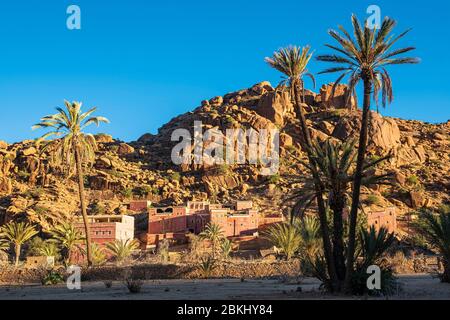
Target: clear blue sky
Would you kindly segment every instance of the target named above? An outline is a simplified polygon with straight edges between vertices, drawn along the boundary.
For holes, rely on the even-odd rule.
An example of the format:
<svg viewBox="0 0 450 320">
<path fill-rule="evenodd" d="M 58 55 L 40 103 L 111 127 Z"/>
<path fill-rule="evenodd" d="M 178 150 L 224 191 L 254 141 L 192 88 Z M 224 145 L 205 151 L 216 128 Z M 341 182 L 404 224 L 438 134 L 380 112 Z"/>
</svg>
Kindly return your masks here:
<svg viewBox="0 0 450 320">
<path fill-rule="evenodd" d="M 367 1 L 361 0 L 333 1 L 312 1 L 290 0 L 283 1 L 247 0 L 166 1 L 136 0 L 119 1 L 93 0 L 18 0 L 0 2 L 0 140 L 11 142 L 37 137 L 41 132 L 32 132 L 30 128 L 43 115 L 54 113 L 54 107 L 62 105 L 63 99 L 82 101 L 87 106 L 97 106 L 100 114 L 109 118 L 112 123 L 99 129 L 125 141 L 137 139 L 141 134 L 148 132 L 155 133 L 158 127 L 177 115 L 195 108 L 204 99 L 250 86 L 263 80 L 268 80 L 275 84 L 279 81 L 279 74 L 266 66 L 263 59 L 281 46 L 310 44 L 319 53 L 330 52 L 323 44 L 332 41 L 325 31 L 340 24 L 350 28 L 350 14 L 355 13 L 362 18 L 369 3 L 381 6 L 383 16 L 387 15 L 399 20 L 398 33 L 409 27 L 415 28 L 399 45 L 415 45 L 418 49 L 414 54 L 422 59 L 421 65 L 393 66 L 391 70 L 395 88 L 395 102 L 383 114 L 410 119 L 416 119 L 432 122 L 442 122 L 450 119 L 450 64 L 447 57 L 450 51 L 450 3 L 446 0 L 412 1 Z M 71 4 L 78 4 L 82 11 L 82 30 L 69 31 L 66 27 L 66 8 Z M 314 61 L 309 70 L 316 73 L 328 65 Z M 318 85 L 334 80 L 335 76 L 317 76 Z"/>
</svg>

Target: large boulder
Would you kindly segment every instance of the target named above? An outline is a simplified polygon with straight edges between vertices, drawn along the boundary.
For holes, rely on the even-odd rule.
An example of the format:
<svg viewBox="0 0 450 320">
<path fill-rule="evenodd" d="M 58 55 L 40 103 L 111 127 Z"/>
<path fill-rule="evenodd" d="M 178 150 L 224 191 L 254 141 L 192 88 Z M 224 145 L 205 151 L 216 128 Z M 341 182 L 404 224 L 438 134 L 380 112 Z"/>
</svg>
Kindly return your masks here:
<svg viewBox="0 0 450 320">
<path fill-rule="evenodd" d="M 383 117 L 377 113 L 371 111 L 369 119 L 369 135 L 368 150 L 383 153 L 392 149 L 400 145 L 400 131 L 394 119 Z M 361 124 L 361 112 L 357 111 L 348 116 L 340 118 L 334 130 L 332 135 L 336 138 L 344 140 L 354 137 L 358 137 Z"/>
<path fill-rule="evenodd" d="M 0 149 L 5 150 L 7 149 L 8 145 L 5 141 L 0 140 Z"/>
<path fill-rule="evenodd" d="M 114 141 L 111 135 L 105 134 L 97 134 L 94 136 L 97 143 L 112 143 Z"/>
<path fill-rule="evenodd" d="M 344 84 L 337 84 L 333 97 L 332 90 L 333 92 L 333 83 L 327 84 L 322 86 L 320 90 L 320 98 L 321 106 L 329 108 L 329 107 L 333 107 L 339 109 L 352 109 L 352 110 L 356 108 L 356 101 L 353 96 L 350 98 L 349 105 L 346 105 L 346 101 L 348 96 L 348 86 Z"/>
<path fill-rule="evenodd" d="M 131 146 L 125 143 L 120 143 L 118 147 L 117 153 L 120 155 L 124 155 L 129 154 L 134 152 L 134 148 Z"/>
<path fill-rule="evenodd" d="M 284 119 L 286 115 L 293 113 L 294 109 L 293 105 L 291 101 L 290 96 L 288 92 L 278 92 L 272 91 L 264 94 L 260 99 L 258 103 L 257 107 L 255 111 L 262 116 L 272 121 L 277 125 L 284 125 Z"/>
</svg>

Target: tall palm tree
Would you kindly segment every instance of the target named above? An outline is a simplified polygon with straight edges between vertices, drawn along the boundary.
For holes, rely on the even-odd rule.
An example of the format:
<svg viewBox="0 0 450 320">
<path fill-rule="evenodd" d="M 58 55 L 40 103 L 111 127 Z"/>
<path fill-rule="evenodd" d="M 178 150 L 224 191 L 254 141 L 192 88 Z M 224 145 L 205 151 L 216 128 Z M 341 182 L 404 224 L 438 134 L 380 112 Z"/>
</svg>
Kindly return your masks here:
<svg viewBox="0 0 450 320">
<path fill-rule="evenodd" d="M 350 197 L 351 182 L 354 180 L 355 173 L 354 166 L 357 152 L 355 148 L 356 141 L 349 140 L 343 143 L 335 143 L 330 139 L 322 143 L 315 139 L 312 141 L 311 155 L 317 165 L 320 179 L 323 186 L 323 196 L 332 212 L 332 233 L 333 255 L 337 273 L 338 279 L 336 290 L 341 290 L 345 277 L 346 268 L 345 251 L 345 232 L 343 216 L 344 210 L 347 206 L 347 201 Z M 303 187 L 293 193 L 291 199 L 296 201 L 292 211 L 292 217 L 302 216 L 304 212 L 317 197 L 314 187 L 313 181 L 307 180 Z M 391 174 L 377 175 L 373 174 L 373 168 L 380 163 L 390 157 L 389 155 L 372 161 L 364 166 L 362 176 L 362 185 L 367 186 L 379 184 L 391 184 Z M 303 163 L 311 172 L 314 170 L 309 163 Z"/>
<path fill-rule="evenodd" d="M 38 231 L 31 224 L 22 222 L 11 222 L 6 225 L 0 227 L 0 237 L 6 240 L 12 244 L 14 248 L 15 256 L 15 266 L 18 266 L 21 252 L 21 246 L 25 243 L 38 233 Z"/>
<path fill-rule="evenodd" d="M 82 104 L 79 102 L 71 102 L 65 101 L 66 110 L 60 108 L 56 108 L 58 113 L 46 116 L 42 118 L 40 123 L 36 124 L 33 129 L 43 128 L 52 130 L 41 137 L 42 141 L 53 136 L 57 138 L 47 144 L 44 148 L 51 146 L 53 158 L 57 163 L 63 164 L 69 169 L 69 173 L 75 170 L 78 176 L 79 196 L 82 216 L 84 222 L 88 265 L 92 266 L 91 245 L 91 236 L 89 232 L 89 228 L 84 191 L 84 182 L 83 165 L 91 163 L 95 160 L 96 141 L 92 134 L 85 134 L 83 131 L 88 125 L 95 124 L 99 127 L 100 122 L 109 123 L 108 119 L 98 116 L 91 116 L 96 110 L 96 108 L 92 108 L 83 114 L 81 109 Z"/>
<path fill-rule="evenodd" d="M 211 241 L 213 254 L 214 258 L 218 247 L 223 239 L 225 238 L 223 232 L 221 228 L 218 224 L 210 223 L 206 226 L 206 227 L 204 231 L 200 233 L 200 237 L 203 239 L 207 239 L 207 240 Z"/>
<path fill-rule="evenodd" d="M 70 223 L 66 222 L 55 226 L 49 233 L 51 234 L 52 238 L 50 241 L 55 242 L 58 246 L 66 251 L 66 264 L 70 263 L 72 256 L 74 250 L 82 240 L 84 240 L 83 234 L 78 230 Z"/>
<path fill-rule="evenodd" d="M 294 99 L 295 107 L 299 119 L 302 138 L 300 142 L 303 150 L 306 150 L 313 172 L 314 183 L 317 196 L 317 203 L 319 219 L 321 227 L 324 250 L 328 271 L 334 283 L 337 281 L 337 277 L 327 223 L 326 210 L 322 195 L 323 190 L 314 161 L 311 156 L 310 152 L 311 142 L 311 135 L 306 123 L 305 113 L 301 103 L 300 92 L 304 93 L 304 76 L 310 77 L 315 86 L 315 79 L 307 70 L 307 66 L 312 56 L 309 46 L 301 48 L 294 46 L 290 46 L 286 48 L 282 48 L 275 52 L 272 57 L 267 57 L 265 60 L 270 66 L 284 74 L 285 78 L 281 83 L 281 89 L 289 88 Z"/>
<path fill-rule="evenodd" d="M 342 34 L 334 30 L 329 31 L 330 36 L 337 41 L 340 47 L 327 44 L 326 46 L 336 51 L 336 54 L 318 56 L 316 60 L 335 63 L 340 66 L 327 69 L 320 73 L 329 73 L 342 72 L 335 83 L 335 86 L 348 76 L 349 93 L 353 93 L 358 83 L 362 80 L 364 89 L 364 97 L 362 119 L 360 131 L 356 172 L 353 184 L 352 204 L 350 214 L 349 245 L 347 257 L 348 261 L 346 275 L 346 285 L 349 286 L 353 266 L 356 237 L 356 227 L 363 168 L 368 138 L 369 111 L 371 104 L 371 94 L 378 104 L 380 92 L 381 92 L 383 106 L 393 101 L 392 80 L 385 67 L 391 65 L 418 63 L 419 59 L 408 57 L 398 57 L 398 55 L 414 50 L 414 46 L 395 50 L 390 50 L 396 42 L 407 34 L 408 30 L 395 37 L 391 35 L 397 21 L 386 17 L 379 30 L 369 28 L 366 20 L 364 29 L 354 14 L 352 20 L 354 39 L 341 25 L 339 28 Z"/>
<path fill-rule="evenodd" d="M 450 283 L 450 214 L 446 213 L 440 213 L 438 216 L 426 211 L 423 216 L 425 222 L 419 225 L 419 229 L 425 237 L 430 245 L 436 249 L 441 254 L 443 258 L 444 272 L 441 277 L 442 282 Z"/>
</svg>

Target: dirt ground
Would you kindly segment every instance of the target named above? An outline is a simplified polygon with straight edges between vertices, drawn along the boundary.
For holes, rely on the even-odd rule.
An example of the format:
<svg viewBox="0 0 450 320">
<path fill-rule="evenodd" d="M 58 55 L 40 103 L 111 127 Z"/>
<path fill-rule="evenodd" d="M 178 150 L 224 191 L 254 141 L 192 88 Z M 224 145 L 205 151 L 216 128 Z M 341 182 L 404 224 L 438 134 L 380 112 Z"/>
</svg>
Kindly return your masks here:
<svg viewBox="0 0 450 320">
<path fill-rule="evenodd" d="M 339 299 L 343 297 L 322 294 L 319 290 L 320 282 L 312 278 L 304 278 L 298 283 L 286 283 L 276 280 L 250 280 L 224 279 L 196 280 L 151 280 L 145 282 L 140 293 L 136 294 L 130 294 L 122 282 L 113 282 L 112 288 L 106 288 L 104 282 L 83 282 L 81 290 L 68 290 L 65 285 L 51 286 L 44 287 L 39 285 L 5 286 L 0 286 L 0 300 L 7 300 L 25 299 L 34 300 L 45 300 L 49 299 L 62 300 L 131 300 L 135 299 L 158 300 L 172 300 L 209 299 L 213 300 L 280 299 Z M 399 277 L 402 288 L 397 295 L 388 298 L 392 300 L 399 299 L 450 299 L 450 284 L 443 284 L 437 279 L 425 274 L 403 275 Z M 375 299 L 372 297 L 352 297 L 356 299 Z"/>
</svg>

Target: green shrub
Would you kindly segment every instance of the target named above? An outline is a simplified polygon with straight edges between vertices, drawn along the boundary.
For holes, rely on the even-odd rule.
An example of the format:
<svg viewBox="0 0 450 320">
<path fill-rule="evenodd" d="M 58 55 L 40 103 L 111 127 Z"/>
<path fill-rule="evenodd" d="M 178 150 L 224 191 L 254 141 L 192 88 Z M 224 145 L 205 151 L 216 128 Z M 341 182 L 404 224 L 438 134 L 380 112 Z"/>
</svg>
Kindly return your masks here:
<svg viewBox="0 0 450 320">
<path fill-rule="evenodd" d="M 267 181 L 269 182 L 267 183 L 273 184 L 277 184 L 280 180 L 281 178 L 279 174 L 274 174 L 276 175 L 269 176 Z"/>
<path fill-rule="evenodd" d="M 133 190 L 130 188 L 126 188 L 122 190 L 121 192 L 122 196 L 125 196 L 123 197 L 130 199 L 128 198 L 132 198 L 133 194 Z"/>
<path fill-rule="evenodd" d="M 180 173 L 176 172 L 172 172 L 174 173 L 171 173 L 169 177 L 170 179 L 170 180 L 174 181 L 178 181 L 178 183 L 181 179 L 181 177 Z"/>
<path fill-rule="evenodd" d="M 208 257 L 205 258 L 205 257 L 202 258 L 199 267 L 199 269 L 201 273 L 204 278 L 209 278 L 214 270 L 215 270 L 217 266 L 216 261 L 212 256 L 208 256 Z"/>
<path fill-rule="evenodd" d="M 442 203 L 443 204 L 439 205 L 438 210 L 439 213 L 448 214 L 450 214 L 450 204 L 446 204 Z"/>
<path fill-rule="evenodd" d="M 222 164 L 220 165 L 216 165 L 215 168 L 215 174 L 220 175 L 225 175 L 229 173 L 229 166 L 226 164 Z"/>
<path fill-rule="evenodd" d="M 372 195 L 368 195 L 365 201 L 366 204 L 371 205 L 379 205 L 381 204 L 381 200 L 378 196 L 374 195 L 370 194 Z"/>
<path fill-rule="evenodd" d="M 102 205 L 98 202 L 94 202 L 91 207 L 90 213 L 93 215 L 104 215 L 106 211 L 104 206 Z"/>
<path fill-rule="evenodd" d="M 52 270 L 48 272 L 41 280 L 42 285 L 46 286 L 51 285 L 56 285 L 64 282 L 64 278 L 63 277 L 59 272 Z"/>
<path fill-rule="evenodd" d="M 416 186 L 416 185 L 420 184 L 420 182 L 419 178 L 415 175 L 410 175 L 406 180 L 406 182 L 410 185 Z"/>
<path fill-rule="evenodd" d="M 133 194 L 134 194 L 140 197 L 144 197 L 148 196 L 148 194 L 152 193 L 153 189 L 153 188 L 147 185 L 143 185 L 138 187 L 137 187 L 133 190 Z"/>
</svg>

